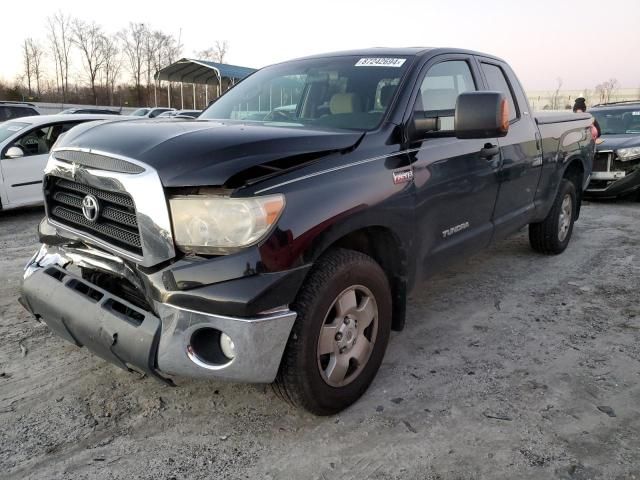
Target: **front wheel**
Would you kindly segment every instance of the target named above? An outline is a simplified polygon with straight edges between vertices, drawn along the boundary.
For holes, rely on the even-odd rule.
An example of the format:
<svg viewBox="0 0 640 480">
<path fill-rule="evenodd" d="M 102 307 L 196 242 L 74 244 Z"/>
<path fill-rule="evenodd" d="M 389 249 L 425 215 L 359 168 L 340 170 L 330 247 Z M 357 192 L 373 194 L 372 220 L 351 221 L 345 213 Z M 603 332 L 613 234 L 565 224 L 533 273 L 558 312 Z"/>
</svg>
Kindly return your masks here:
<svg viewBox="0 0 640 480">
<path fill-rule="evenodd" d="M 541 253 L 548 254 L 558 254 L 563 252 L 567 247 L 571 237 L 576 216 L 577 202 L 576 187 L 569 179 L 563 179 L 560 186 L 550 212 L 542 222 L 529 224 L 529 235 L 530 243 L 533 249 Z"/>
<path fill-rule="evenodd" d="M 275 392 L 295 406 L 300 406 L 318 415 L 330 415 L 338 412 L 355 402 L 366 390 L 377 373 L 387 346 L 391 324 L 391 295 L 388 280 L 383 270 L 371 257 L 355 251 L 341 249 L 332 251 L 320 258 L 302 287 L 292 307 L 298 314 L 284 353 L 279 372 L 274 385 Z"/>
</svg>

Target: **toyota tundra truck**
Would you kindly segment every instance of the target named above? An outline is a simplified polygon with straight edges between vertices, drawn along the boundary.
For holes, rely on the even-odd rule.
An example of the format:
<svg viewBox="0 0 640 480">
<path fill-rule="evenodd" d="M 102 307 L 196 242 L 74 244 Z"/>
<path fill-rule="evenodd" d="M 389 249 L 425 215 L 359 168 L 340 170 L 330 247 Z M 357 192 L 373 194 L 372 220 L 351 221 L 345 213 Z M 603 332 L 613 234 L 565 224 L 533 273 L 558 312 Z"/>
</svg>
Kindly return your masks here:
<svg viewBox="0 0 640 480">
<path fill-rule="evenodd" d="M 196 119 L 117 121 L 79 125 L 60 139 L 50 155 L 43 180 L 46 215 L 38 227 L 41 246 L 25 268 L 20 303 L 58 335 L 127 370 L 141 372 L 173 385 L 186 377 L 269 383 L 284 400 L 320 415 L 336 414 L 364 394 L 380 366 L 392 331 L 403 330 L 408 295 L 431 274 L 527 226 L 533 251 L 557 255 L 567 248 L 591 171 L 594 153 L 590 114 L 532 113 L 520 83 L 507 63 L 494 56 L 458 49 L 382 48 L 312 56 L 263 68 L 231 88 Z"/>
</svg>

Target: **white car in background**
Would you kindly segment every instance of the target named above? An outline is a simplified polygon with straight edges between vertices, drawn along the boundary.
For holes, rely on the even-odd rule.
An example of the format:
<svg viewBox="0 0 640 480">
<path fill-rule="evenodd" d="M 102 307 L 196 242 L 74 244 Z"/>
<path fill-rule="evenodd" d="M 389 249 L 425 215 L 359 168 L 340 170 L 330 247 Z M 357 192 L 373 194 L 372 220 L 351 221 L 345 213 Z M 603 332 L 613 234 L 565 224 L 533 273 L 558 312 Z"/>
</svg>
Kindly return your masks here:
<svg viewBox="0 0 640 480">
<path fill-rule="evenodd" d="M 150 118 L 154 118 L 165 112 L 170 112 L 176 110 L 173 108 L 167 108 L 163 107 L 149 108 L 144 107 L 136 110 L 129 115 L 136 117 Z"/>
<path fill-rule="evenodd" d="M 187 109 L 183 110 L 178 110 L 168 111 L 164 112 L 157 116 L 157 118 L 197 118 L 202 112 L 202 110 L 196 110 Z"/>
<path fill-rule="evenodd" d="M 9 120 L 0 124 L 0 211 L 24 206 L 42 204 L 43 200 L 42 182 L 44 169 L 48 159 L 49 152 L 59 136 L 80 123 L 99 120 L 111 121 L 123 119 L 123 117 L 101 114 L 56 114 L 25 117 Z"/>
</svg>

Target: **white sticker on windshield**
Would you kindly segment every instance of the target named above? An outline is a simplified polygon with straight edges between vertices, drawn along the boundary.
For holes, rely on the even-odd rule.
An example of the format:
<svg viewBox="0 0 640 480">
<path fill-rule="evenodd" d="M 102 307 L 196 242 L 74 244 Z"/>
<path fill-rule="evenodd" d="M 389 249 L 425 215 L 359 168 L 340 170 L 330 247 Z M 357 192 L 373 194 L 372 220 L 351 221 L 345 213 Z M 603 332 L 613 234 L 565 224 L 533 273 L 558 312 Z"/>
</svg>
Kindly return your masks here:
<svg viewBox="0 0 640 480">
<path fill-rule="evenodd" d="M 362 58 L 354 65 L 357 67 L 362 66 L 385 67 L 401 67 L 405 63 L 406 59 L 402 58 L 376 57 L 368 57 L 366 58 Z"/>
</svg>

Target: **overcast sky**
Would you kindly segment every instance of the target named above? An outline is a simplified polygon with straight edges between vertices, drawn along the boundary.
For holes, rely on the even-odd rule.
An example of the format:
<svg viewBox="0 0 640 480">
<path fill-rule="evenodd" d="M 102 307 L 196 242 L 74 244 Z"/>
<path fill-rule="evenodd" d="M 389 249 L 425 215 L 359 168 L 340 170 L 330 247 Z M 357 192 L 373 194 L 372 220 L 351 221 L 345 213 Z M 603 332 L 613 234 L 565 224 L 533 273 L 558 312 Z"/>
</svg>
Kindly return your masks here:
<svg viewBox="0 0 640 480">
<path fill-rule="evenodd" d="M 144 22 L 155 28 L 181 35 L 185 57 L 226 38 L 230 44 L 228 63 L 252 67 L 260 67 L 290 58 L 321 52 L 376 46 L 443 46 L 468 48 L 498 55 L 509 61 L 528 90 L 555 89 L 557 77 L 563 78 L 563 89 L 592 89 L 596 84 L 613 77 L 618 79 L 622 87 L 640 89 L 640 0 L 540 0 L 526 3 L 519 0 L 459 0 L 455 1 L 371 0 L 264 0 L 188 1 L 174 2 L 131 0 L 88 1 L 84 0 L 28 0 L 28 9 L 23 2 L 2 2 L 2 45 L 0 57 L 0 77 L 11 80 L 21 71 L 20 45 L 25 37 L 32 36 L 46 44 L 46 17 L 58 10 L 86 20 L 94 20 L 103 25 L 106 31 L 115 32 L 126 26 L 128 22 Z"/>
</svg>

